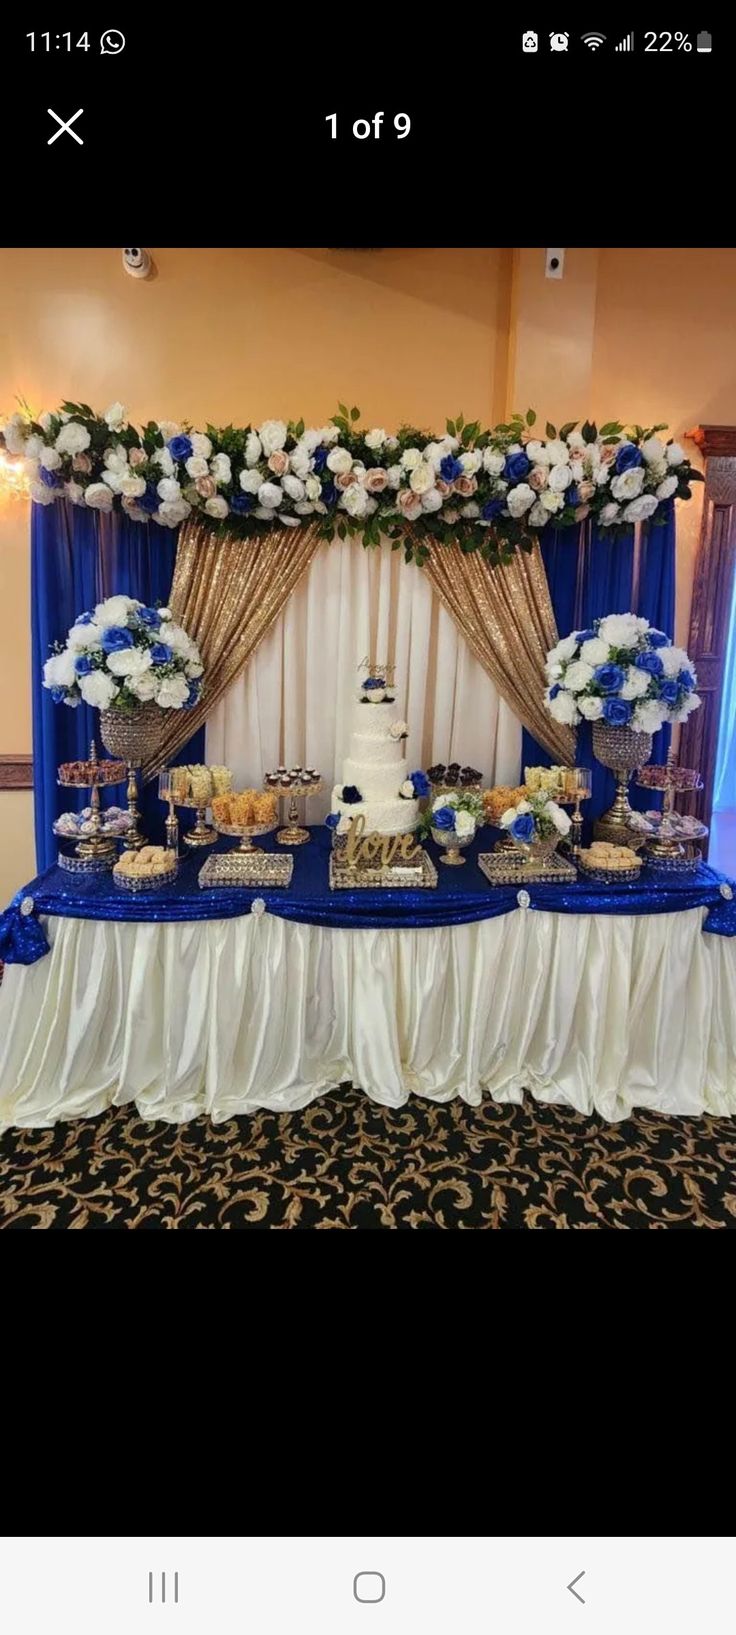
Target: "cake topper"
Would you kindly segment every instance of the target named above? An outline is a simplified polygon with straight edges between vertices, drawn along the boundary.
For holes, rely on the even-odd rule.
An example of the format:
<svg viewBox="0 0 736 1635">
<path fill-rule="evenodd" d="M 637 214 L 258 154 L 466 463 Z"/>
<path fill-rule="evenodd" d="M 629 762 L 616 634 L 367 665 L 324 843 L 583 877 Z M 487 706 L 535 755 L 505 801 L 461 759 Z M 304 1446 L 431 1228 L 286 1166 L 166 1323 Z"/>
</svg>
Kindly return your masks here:
<svg viewBox="0 0 736 1635">
<path fill-rule="evenodd" d="M 358 669 L 362 677 L 366 679 L 383 681 L 388 687 L 394 688 L 395 664 L 386 662 L 381 664 L 371 664 L 367 656 L 360 662 Z"/>
</svg>

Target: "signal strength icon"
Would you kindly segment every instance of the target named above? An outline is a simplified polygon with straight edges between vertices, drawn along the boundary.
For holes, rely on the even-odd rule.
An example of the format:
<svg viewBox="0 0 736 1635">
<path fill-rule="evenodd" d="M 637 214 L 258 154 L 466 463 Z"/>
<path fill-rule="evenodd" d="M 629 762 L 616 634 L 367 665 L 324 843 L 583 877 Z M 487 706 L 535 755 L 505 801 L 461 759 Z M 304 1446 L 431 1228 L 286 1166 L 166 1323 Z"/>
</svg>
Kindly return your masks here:
<svg viewBox="0 0 736 1635">
<path fill-rule="evenodd" d="M 597 50 L 604 42 L 606 37 L 601 34 L 589 32 L 585 34 L 581 37 L 584 44 L 591 50 Z"/>
<path fill-rule="evenodd" d="M 622 40 L 615 48 L 616 52 L 623 51 L 634 51 L 634 33 L 632 32 L 625 36 Z"/>
</svg>

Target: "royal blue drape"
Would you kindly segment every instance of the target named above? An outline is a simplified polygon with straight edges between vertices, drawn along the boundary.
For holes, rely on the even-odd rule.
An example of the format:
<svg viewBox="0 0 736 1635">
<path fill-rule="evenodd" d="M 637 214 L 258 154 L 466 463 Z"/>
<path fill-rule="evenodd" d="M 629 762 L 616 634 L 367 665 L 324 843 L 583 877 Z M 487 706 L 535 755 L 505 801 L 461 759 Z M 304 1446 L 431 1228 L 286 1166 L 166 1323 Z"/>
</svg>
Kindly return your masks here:
<svg viewBox="0 0 736 1635">
<path fill-rule="evenodd" d="M 592 626 L 594 620 L 607 614 L 634 611 L 674 638 L 676 553 L 674 503 L 669 503 L 664 525 L 644 525 L 642 531 L 637 606 L 633 607 L 634 553 L 634 530 L 620 536 L 588 524 L 567 530 L 544 530 L 541 546 L 559 636 Z M 592 728 L 584 721 L 578 728 L 578 763 L 592 768 L 592 797 L 584 809 L 590 822 L 611 804 L 615 790 L 613 774 L 596 762 L 592 749 Z M 550 764 L 551 757 L 525 729 L 522 746 L 522 766 Z M 668 726 L 654 736 L 652 760 L 658 763 L 665 761 L 671 733 Z M 659 798 L 631 786 L 632 805 L 642 808 L 658 803 Z"/>
<path fill-rule="evenodd" d="M 736 574 L 733 584 L 727 651 L 723 684 L 723 695 L 718 739 L 713 807 L 715 811 L 733 811 L 736 807 Z"/>
<path fill-rule="evenodd" d="M 136 524 L 120 513 L 108 518 L 62 501 L 48 506 L 32 505 L 31 554 L 32 693 L 35 837 L 38 868 L 44 868 L 55 862 L 58 847 L 51 826 L 62 810 L 83 806 L 89 794 L 57 787 L 57 767 L 63 761 L 87 757 L 92 737 L 99 741 L 99 712 L 82 703 L 75 709 L 53 702 L 50 691 L 43 688 L 43 666 L 54 640 L 63 640 L 80 611 L 90 610 L 104 597 L 117 593 L 131 595 L 147 603 L 166 602 L 173 577 L 177 533 L 154 524 Z M 164 812 L 157 799 L 155 783 L 144 789 L 141 805 L 146 833 L 152 838 L 162 837 Z M 204 753 L 204 729 L 198 731 L 176 759 L 202 761 Z M 108 801 L 124 804 L 125 786 L 111 792 Z"/>
</svg>

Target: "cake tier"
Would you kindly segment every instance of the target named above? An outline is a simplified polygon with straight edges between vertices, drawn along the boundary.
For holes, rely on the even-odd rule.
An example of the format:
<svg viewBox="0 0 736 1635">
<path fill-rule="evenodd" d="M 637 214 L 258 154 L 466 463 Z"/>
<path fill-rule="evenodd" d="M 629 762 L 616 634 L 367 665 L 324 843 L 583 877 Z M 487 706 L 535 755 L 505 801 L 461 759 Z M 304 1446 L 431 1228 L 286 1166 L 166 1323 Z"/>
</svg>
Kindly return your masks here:
<svg viewBox="0 0 736 1635">
<path fill-rule="evenodd" d="M 337 785 L 332 794 L 332 811 L 353 818 L 362 815 L 365 820 L 365 833 L 377 832 L 385 834 L 399 834 L 413 831 L 419 820 L 419 804 L 417 800 L 398 798 L 349 804 L 342 801 L 337 792 L 343 785 Z"/>
<path fill-rule="evenodd" d="M 387 735 L 371 735 L 364 733 L 353 732 L 350 741 L 349 753 L 352 760 L 363 765 L 371 764 L 383 766 L 397 765 L 403 761 L 405 740 L 393 738 Z"/>
<path fill-rule="evenodd" d="M 365 761 L 348 758 L 343 762 L 343 783 L 349 785 L 353 785 L 359 789 L 364 799 L 369 802 L 378 799 L 396 797 L 399 793 L 401 785 L 408 777 L 408 764 L 406 759 L 400 758 L 387 764 L 380 764 L 375 761 Z"/>
<path fill-rule="evenodd" d="M 395 701 L 374 704 L 367 701 L 357 701 L 353 708 L 352 731 L 359 734 L 366 734 L 373 737 L 386 737 L 393 722 L 401 718 Z"/>
</svg>

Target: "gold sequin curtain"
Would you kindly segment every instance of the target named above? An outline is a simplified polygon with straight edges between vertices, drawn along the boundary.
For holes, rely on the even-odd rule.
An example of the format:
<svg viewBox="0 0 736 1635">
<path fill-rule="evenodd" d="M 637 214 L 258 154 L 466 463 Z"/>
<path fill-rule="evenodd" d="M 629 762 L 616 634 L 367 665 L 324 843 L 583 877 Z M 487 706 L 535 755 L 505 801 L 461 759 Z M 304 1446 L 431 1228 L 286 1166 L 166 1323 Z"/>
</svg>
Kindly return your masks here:
<svg viewBox="0 0 736 1635">
<path fill-rule="evenodd" d="M 547 652 L 559 640 L 543 561 L 537 544 L 529 555 L 518 550 L 509 564 L 491 568 L 478 552 L 464 554 L 457 545 L 434 547 L 424 569 L 436 593 L 455 620 L 465 640 L 504 698 L 524 725 L 559 764 L 575 764 L 576 735 L 574 729 L 555 722 L 544 707 L 543 696 L 546 683 L 544 665 Z"/>
<path fill-rule="evenodd" d="M 154 753 L 142 767 L 143 779 L 148 780 L 164 768 L 201 725 L 228 687 L 239 674 L 284 607 L 300 578 L 308 569 L 318 544 L 318 526 L 275 529 L 264 535 L 245 540 L 228 533 L 216 533 L 200 522 L 186 523 L 180 532 L 170 601 L 171 613 L 198 645 L 205 668 L 205 684 L 200 702 L 191 710 L 168 711 L 165 729 Z"/>
</svg>

